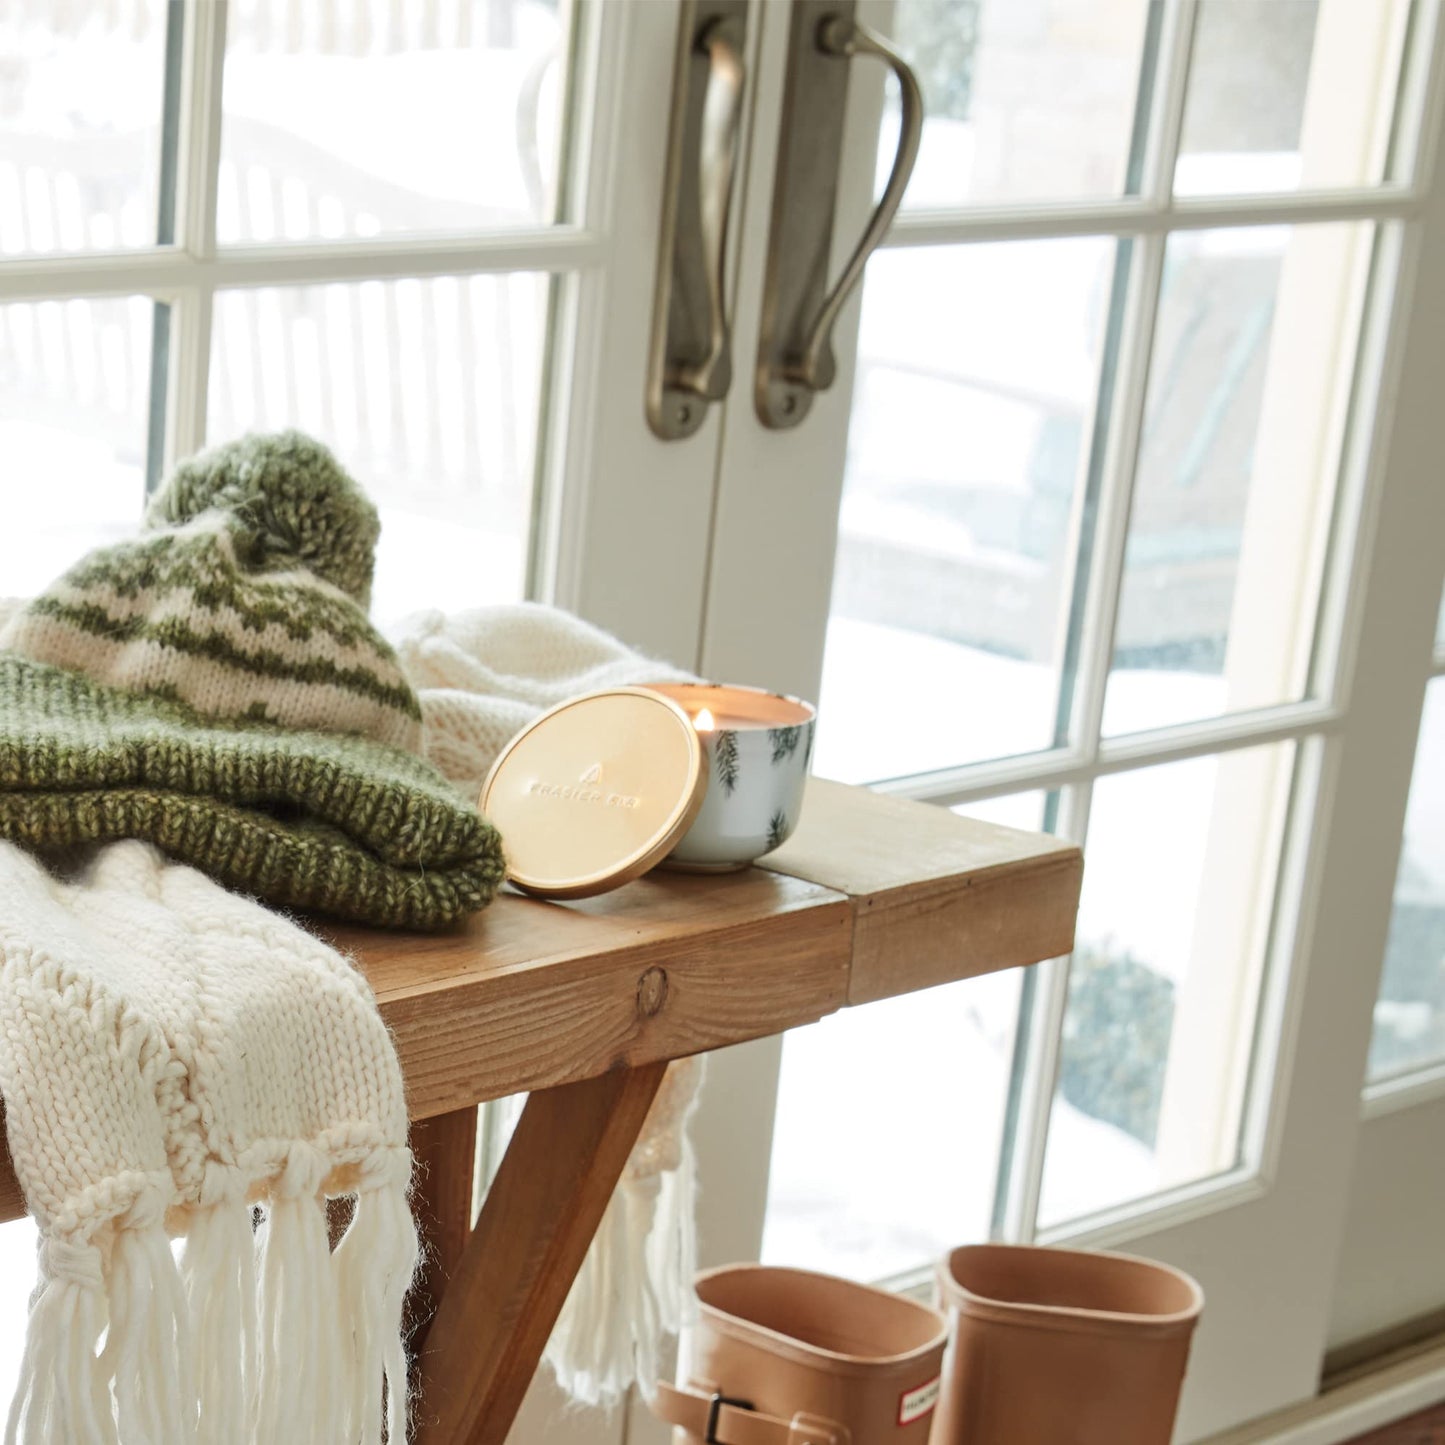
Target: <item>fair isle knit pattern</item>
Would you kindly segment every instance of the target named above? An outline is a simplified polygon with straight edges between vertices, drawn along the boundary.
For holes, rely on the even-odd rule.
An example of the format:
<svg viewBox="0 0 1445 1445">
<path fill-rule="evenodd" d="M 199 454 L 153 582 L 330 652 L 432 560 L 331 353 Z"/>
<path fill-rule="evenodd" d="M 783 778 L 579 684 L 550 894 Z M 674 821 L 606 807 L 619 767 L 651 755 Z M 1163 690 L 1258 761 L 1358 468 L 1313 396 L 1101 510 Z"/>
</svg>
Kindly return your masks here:
<svg viewBox="0 0 1445 1445">
<path fill-rule="evenodd" d="M 406 1437 L 407 1393 L 401 1312 L 418 1253 L 406 1197 L 411 1171 L 402 1075 L 366 982 L 344 959 L 297 927 L 134 841 L 100 850 L 80 876 L 57 880 L 21 851 L 0 842 L 0 1073 L 12 1159 L 41 1236 L 38 1275 L 6 1445 L 379 1445 Z M 356 1196 L 350 1228 L 333 1253 L 328 1244 L 326 1198 Z M 177 1264 L 170 1237 L 185 1241 Z"/>
<path fill-rule="evenodd" d="M 376 925 L 430 930 L 443 927 L 486 905 L 504 877 L 500 838 L 475 807 L 422 758 L 421 706 L 392 649 L 365 616 L 378 523 L 374 507 L 319 443 L 288 433 L 230 443 L 180 466 L 157 495 L 140 538 L 90 554 L 49 590 L 14 613 L 0 630 L 0 837 L 46 853 L 80 843 L 139 838 L 264 901 Z"/>
<path fill-rule="evenodd" d="M 212 720 L 261 720 L 282 728 L 354 733 L 397 748 L 420 751 L 421 725 L 418 705 L 390 648 L 366 616 L 379 520 L 374 506 L 321 444 L 294 431 L 273 436 L 251 436 L 192 458 L 174 471 L 147 511 L 149 531 L 137 540 L 90 553 L 9 625 L 0 646 L 28 659 L 84 673 L 101 684 L 181 701 Z"/>
</svg>

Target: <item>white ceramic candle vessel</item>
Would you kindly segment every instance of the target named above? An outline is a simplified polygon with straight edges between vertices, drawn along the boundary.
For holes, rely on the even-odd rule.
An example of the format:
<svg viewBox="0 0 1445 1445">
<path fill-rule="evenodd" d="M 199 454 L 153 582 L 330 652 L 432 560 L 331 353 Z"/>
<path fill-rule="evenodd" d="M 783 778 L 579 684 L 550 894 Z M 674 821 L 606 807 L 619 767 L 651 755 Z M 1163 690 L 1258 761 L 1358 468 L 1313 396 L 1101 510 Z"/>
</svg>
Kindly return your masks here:
<svg viewBox="0 0 1445 1445">
<path fill-rule="evenodd" d="M 816 712 L 812 705 L 795 698 L 749 687 L 668 683 L 650 687 L 679 704 L 692 719 L 703 746 L 708 791 L 698 816 L 665 861 L 668 866 L 698 871 L 725 871 L 740 868 L 782 844 L 798 823 L 813 749 Z"/>
</svg>

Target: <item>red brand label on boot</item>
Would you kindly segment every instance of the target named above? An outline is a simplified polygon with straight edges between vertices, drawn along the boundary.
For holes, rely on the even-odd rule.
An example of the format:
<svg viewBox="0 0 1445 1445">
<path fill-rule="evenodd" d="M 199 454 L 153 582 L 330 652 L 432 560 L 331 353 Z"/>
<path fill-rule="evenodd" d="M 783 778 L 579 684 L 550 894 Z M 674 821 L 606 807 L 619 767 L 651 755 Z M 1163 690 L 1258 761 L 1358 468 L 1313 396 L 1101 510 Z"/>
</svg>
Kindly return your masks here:
<svg viewBox="0 0 1445 1445">
<path fill-rule="evenodd" d="M 941 1386 L 941 1377 L 937 1377 L 931 1381 L 899 1396 L 898 1426 L 905 1426 L 929 1414 L 934 1408 L 939 1398 Z"/>
</svg>

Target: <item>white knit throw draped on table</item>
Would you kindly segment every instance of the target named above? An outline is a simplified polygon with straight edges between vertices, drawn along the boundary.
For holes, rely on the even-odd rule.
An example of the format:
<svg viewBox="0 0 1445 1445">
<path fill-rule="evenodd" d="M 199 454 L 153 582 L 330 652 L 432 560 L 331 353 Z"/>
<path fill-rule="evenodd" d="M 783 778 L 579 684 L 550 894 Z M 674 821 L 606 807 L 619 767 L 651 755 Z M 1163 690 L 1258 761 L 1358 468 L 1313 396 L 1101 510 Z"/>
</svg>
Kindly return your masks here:
<svg viewBox="0 0 1445 1445">
<path fill-rule="evenodd" d="M 672 1064 L 544 1354 L 566 1393 L 587 1404 L 617 1400 L 634 1382 L 650 1398 L 659 1374 L 664 1336 L 677 1333 L 689 1303 L 697 1256 L 694 1226 L 696 1165 L 686 1130 L 703 1076 L 700 1058 Z M 533 603 L 481 608 L 456 614 L 420 613 L 385 631 L 423 705 L 425 753 L 468 796 L 476 796 L 498 752 L 519 730 L 545 709 L 589 690 L 685 678 L 691 675 L 648 659 L 572 615 Z"/>
</svg>

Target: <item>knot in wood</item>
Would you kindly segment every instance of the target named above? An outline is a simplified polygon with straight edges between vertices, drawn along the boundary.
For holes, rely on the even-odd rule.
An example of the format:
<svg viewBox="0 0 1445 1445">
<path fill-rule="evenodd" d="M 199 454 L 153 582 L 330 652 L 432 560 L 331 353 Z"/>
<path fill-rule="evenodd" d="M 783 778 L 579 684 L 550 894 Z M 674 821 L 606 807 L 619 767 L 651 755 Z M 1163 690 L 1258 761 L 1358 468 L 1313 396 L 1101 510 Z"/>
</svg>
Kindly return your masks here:
<svg viewBox="0 0 1445 1445">
<path fill-rule="evenodd" d="M 669 988 L 668 977 L 665 968 L 654 966 L 645 971 L 639 978 L 637 992 L 637 1009 L 639 1017 L 650 1018 L 659 1013 L 665 1004 Z"/>
</svg>

